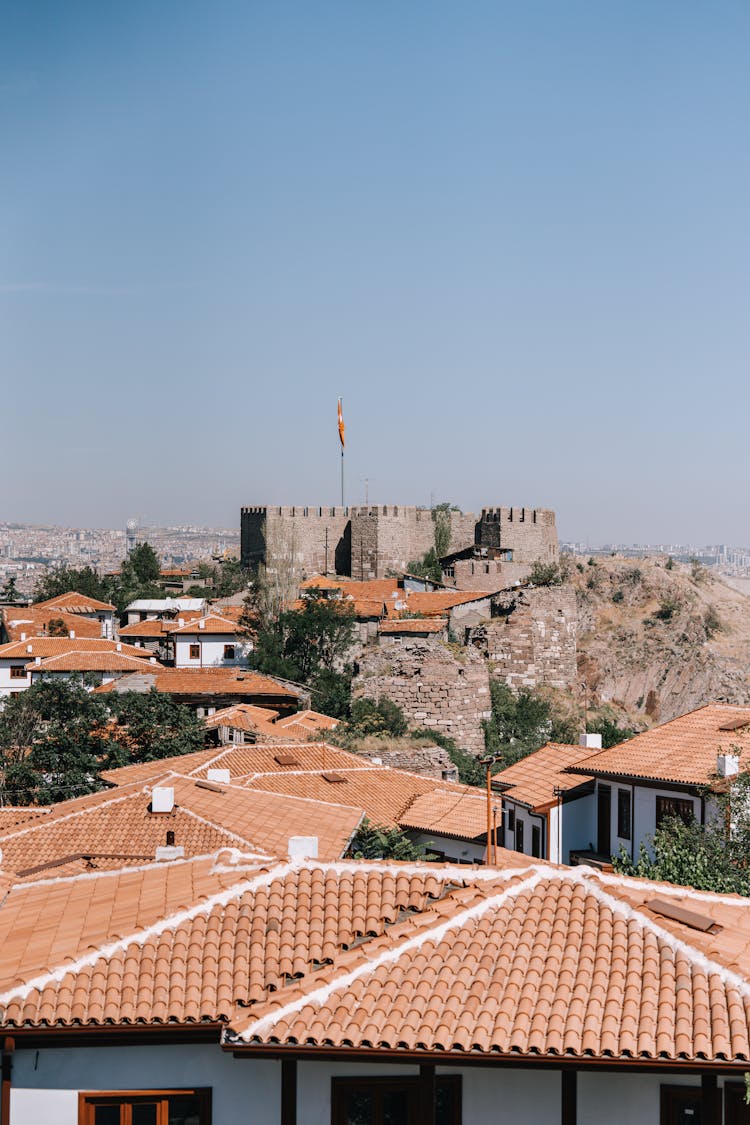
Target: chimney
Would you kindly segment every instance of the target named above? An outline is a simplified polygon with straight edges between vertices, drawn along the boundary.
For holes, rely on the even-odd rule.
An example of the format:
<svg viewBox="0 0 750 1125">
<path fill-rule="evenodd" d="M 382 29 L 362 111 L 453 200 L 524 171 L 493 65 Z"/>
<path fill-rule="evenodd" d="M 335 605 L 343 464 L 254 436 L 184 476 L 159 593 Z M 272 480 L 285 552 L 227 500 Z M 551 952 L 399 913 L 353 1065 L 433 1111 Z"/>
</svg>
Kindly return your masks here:
<svg viewBox="0 0 750 1125">
<path fill-rule="evenodd" d="M 26 633 L 24 632 L 22 632 L 20 638 L 22 642 L 26 641 Z"/>
<path fill-rule="evenodd" d="M 205 629 L 205 620 L 201 618 L 198 624 L 199 629 L 201 630 Z"/>
<path fill-rule="evenodd" d="M 382 758 L 378 757 L 374 757 L 370 759 L 372 765 L 377 766 L 382 766 L 383 764 Z"/>
<path fill-rule="evenodd" d="M 156 814 L 171 813 L 174 808 L 174 787 L 154 787 L 152 790 L 151 811 Z"/>
<path fill-rule="evenodd" d="M 207 771 L 207 781 L 223 784 L 231 784 L 231 779 L 230 770 L 221 768 L 209 768 Z"/>
<path fill-rule="evenodd" d="M 117 643 L 116 641 L 116 651 L 121 653 L 122 649 L 122 643 L 118 641 Z"/>
<path fill-rule="evenodd" d="M 579 739 L 579 745 L 589 749 L 602 749 L 602 738 L 601 734 L 593 733 L 583 733 Z"/>
<path fill-rule="evenodd" d="M 295 836 L 290 838 L 288 842 L 288 855 L 291 860 L 309 858 L 314 859 L 318 859 L 318 837 Z"/>
<path fill-rule="evenodd" d="M 36 665 L 40 665 L 41 663 L 41 656 L 37 655 L 35 658 L 35 661 Z"/>
<path fill-rule="evenodd" d="M 166 846 L 157 846 L 155 852 L 155 862 L 167 862 L 179 859 L 184 858 L 184 846 L 164 845 Z"/>
<path fill-rule="evenodd" d="M 175 834 L 174 830 L 168 830 L 166 834 L 166 846 L 171 847 L 175 846 Z"/>
<path fill-rule="evenodd" d="M 27 644 L 26 649 L 27 653 L 32 654 L 33 652 L 33 645 L 31 644 Z"/>
<path fill-rule="evenodd" d="M 735 776 L 739 773 L 739 755 L 730 753 L 721 753 L 717 755 L 717 772 L 719 776 L 725 778 Z"/>
<path fill-rule="evenodd" d="M 75 630 L 70 630 L 69 633 L 69 638 L 71 639 L 75 639 Z"/>
<path fill-rule="evenodd" d="M 183 617 L 179 617 L 178 620 L 178 625 L 180 628 L 184 627 L 185 623 L 185 619 Z"/>
<path fill-rule="evenodd" d="M 457 767 L 453 766 L 442 770 L 442 780 L 449 782 L 459 782 L 459 776 Z"/>
</svg>

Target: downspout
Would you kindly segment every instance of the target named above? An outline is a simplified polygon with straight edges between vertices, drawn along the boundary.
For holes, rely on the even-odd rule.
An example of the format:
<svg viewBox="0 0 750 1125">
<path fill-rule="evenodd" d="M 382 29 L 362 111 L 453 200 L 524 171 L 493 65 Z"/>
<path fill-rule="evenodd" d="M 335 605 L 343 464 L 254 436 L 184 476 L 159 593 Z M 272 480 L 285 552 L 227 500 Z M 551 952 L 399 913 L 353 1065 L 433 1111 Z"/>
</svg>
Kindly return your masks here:
<svg viewBox="0 0 750 1125">
<path fill-rule="evenodd" d="M 7 1037 L 4 1041 L 2 1056 L 2 1081 L 0 1097 L 0 1125 L 10 1125 L 10 1103 L 12 1075 L 12 1060 L 15 1044 L 13 1038 Z"/>
<path fill-rule="evenodd" d="M 631 860 L 631 864 L 634 864 L 635 830 L 635 801 L 634 796 L 635 784 L 631 782 Z"/>
</svg>

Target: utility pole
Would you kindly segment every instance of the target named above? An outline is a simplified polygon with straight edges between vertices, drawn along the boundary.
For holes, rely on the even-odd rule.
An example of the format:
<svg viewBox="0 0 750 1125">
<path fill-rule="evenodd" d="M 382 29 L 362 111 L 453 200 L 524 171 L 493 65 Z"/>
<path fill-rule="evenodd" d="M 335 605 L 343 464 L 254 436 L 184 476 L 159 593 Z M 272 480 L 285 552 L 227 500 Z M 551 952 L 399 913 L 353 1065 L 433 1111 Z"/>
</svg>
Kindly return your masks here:
<svg viewBox="0 0 750 1125">
<path fill-rule="evenodd" d="M 501 760 L 497 755 L 484 759 L 480 759 L 479 764 L 486 768 L 486 805 L 487 841 L 486 862 L 488 866 L 492 863 L 497 864 L 497 825 L 495 825 L 494 844 L 493 852 L 491 852 L 493 837 L 493 814 L 491 780 L 491 767 Z"/>
</svg>

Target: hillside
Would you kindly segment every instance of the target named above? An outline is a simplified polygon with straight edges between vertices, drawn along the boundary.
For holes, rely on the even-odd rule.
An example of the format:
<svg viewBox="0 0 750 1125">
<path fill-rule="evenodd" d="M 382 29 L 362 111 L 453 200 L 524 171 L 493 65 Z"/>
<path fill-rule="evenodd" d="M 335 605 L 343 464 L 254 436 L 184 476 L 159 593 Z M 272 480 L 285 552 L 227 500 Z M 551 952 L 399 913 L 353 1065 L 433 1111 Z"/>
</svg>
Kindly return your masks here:
<svg viewBox="0 0 750 1125">
<path fill-rule="evenodd" d="M 663 722 L 711 700 L 745 705 L 750 699 L 750 596 L 701 567 L 668 563 L 666 558 L 633 559 L 606 557 L 588 561 L 577 559 L 570 576 L 577 592 L 579 618 L 578 658 L 581 681 L 587 684 L 593 706 L 613 703 L 635 719 Z"/>
</svg>

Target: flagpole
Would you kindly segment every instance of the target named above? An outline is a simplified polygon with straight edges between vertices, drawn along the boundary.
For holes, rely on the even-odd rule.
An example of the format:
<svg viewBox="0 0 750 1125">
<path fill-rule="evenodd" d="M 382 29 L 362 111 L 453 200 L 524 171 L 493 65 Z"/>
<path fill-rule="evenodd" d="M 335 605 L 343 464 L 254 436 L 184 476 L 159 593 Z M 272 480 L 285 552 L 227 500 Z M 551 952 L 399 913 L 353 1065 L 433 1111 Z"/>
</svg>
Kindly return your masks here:
<svg viewBox="0 0 750 1125">
<path fill-rule="evenodd" d="M 345 450 L 343 412 L 343 398 L 339 396 L 337 409 L 338 419 L 338 429 L 341 446 L 341 503 L 342 509 L 345 505 L 344 478 L 344 454 Z"/>
<path fill-rule="evenodd" d="M 344 450 L 342 446 L 341 455 L 341 503 L 342 509 L 345 505 L 344 500 Z"/>
</svg>

